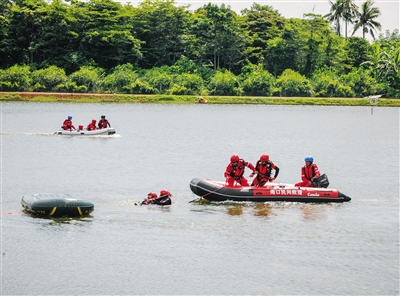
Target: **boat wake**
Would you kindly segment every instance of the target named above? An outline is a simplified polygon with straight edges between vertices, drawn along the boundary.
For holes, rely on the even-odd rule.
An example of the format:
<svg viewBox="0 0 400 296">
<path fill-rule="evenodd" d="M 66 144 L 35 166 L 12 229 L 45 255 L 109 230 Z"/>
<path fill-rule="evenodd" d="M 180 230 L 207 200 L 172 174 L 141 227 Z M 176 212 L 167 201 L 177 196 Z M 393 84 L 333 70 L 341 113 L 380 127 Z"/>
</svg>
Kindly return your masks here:
<svg viewBox="0 0 400 296">
<path fill-rule="evenodd" d="M 114 134 L 112 135 L 94 135 L 93 136 L 91 135 L 86 137 L 95 138 L 117 138 L 122 137 L 122 136 L 118 134 Z"/>
<path fill-rule="evenodd" d="M 35 136 L 55 136 L 55 134 L 53 133 L 35 133 L 19 132 L 1 132 L 0 135 L 18 135 Z"/>
<path fill-rule="evenodd" d="M 15 132 L 0 132 L 0 135 L 15 135 L 34 136 L 57 136 L 57 134 L 53 133 L 41 133 Z M 118 138 L 122 136 L 118 134 L 114 134 L 112 135 L 87 135 L 83 137 L 96 138 Z M 70 137 L 72 137 L 71 135 Z"/>
</svg>

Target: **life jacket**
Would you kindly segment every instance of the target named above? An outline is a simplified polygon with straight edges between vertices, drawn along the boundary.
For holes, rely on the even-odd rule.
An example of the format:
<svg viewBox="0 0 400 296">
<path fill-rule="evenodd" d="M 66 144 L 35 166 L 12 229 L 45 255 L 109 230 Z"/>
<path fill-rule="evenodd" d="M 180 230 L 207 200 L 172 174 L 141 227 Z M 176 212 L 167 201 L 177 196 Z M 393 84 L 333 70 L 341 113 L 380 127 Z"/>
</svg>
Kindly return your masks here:
<svg viewBox="0 0 400 296">
<path fill-rule="evenodd" d="M 92 130 L 96 130 L 96 128 L 95 124 L 91 123 L 87 126 L 87 130 L 90 130 L 88 131 Z"/>
<path fill-rule="evenodd" d="M 148 205 L 152 203 L 152 198 L 147 198 L 143 200 L 141 204 L 142 205 Z"/>
<path fill-rule="evenodd" d="M 310 180 L 310 182 L 312 178 L 315 177 L 316 174 L 315 169 L 315 164 L 312 164 L 312 165 L 308 167 L 306 166 L 305 165 L 302 169 L 302 175 L 304 175 L 306 179 Z"/>
<path fill-rule="evenodd" d="M 172 203 L 172 202 L 171 198 L 167 195 L 163 196 L 161 196 L 154 200 L 154 204 L 155 203 L 159 205 L 171 205 Z"/>
<path fill-rule="evenodd" d="M 71 129 L 72 127 L 72 121 L 68 119 L 66 119 L 63 123 L 63 124 L 62 128 L 65 129 Z"/>
<path fill-rule="evenodd" d="M 231 165 L 232 171 L 231 170 L 230 175 L 231 177 L 240 178 L 243 176 L 245 170 L 246 164 L 246 162 L 242 159 L 241 158 L 238 162 L 238 165 L 234 167 L 234 166 Z"/>
<path fill-rule="evenodd" d="M 261 174 L 267 177 L 270 177 L 273 163 L 269 160 L 270 161 L 267 161 L 265 165 L 263 165 L 261 160 L 258 160 L 256 166 L 256 171 L 257 171 Z"/>
<path fill-rule="evenodd" d="M 109 123 L 107 119 L 101 119 L 98 123 L 98 127 L 101 128 L 107 128 L 107 126 Z"/>
</svg>

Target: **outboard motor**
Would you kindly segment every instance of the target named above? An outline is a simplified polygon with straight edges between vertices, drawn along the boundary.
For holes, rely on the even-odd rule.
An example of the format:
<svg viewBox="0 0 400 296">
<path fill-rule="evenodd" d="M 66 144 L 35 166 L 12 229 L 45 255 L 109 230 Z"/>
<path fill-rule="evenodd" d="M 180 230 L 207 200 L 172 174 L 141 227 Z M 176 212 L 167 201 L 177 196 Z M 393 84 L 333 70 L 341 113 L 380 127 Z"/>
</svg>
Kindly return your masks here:
<svg viewBox="0 0 400 296">
<path fill-rule="evenodd" d="M 326 174 L 322 174 L 319 178 L 314 180 L 314 183 L 316 186 L 317 187 L 327 188 L 329 185 L 329 180 Z"/>
</svg>

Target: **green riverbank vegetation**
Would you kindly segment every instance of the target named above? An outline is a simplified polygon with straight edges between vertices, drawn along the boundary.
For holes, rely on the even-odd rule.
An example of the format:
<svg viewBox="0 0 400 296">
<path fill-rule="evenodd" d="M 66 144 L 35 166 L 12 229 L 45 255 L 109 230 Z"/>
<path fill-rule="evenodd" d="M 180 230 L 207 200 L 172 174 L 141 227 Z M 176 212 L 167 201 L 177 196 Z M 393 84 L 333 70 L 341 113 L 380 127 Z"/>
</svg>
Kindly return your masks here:
<svg viewBox="0 0 400 296">
<path fill-rule="evenodd" d="M 231 10 L 229 5 L 209 3 L 193 11 L 188 6 L 177 6 L 173 0 L 145 0 L 134 6 L 109 0 L 67 1 L 21 0 L 15 1 L 5 0 L 0 3 L 0 92 L 15 92 L 100 93 L 104 96 L 81 96 L 78 101 L 149 102 L 177 103 L 194 102 L 197 96 L 205 96 L 210 103 L 258 103 L 271 104 L 286 103 L 356 105 L 370 104 L 367 99 L 355 99 L 377 94 L 385 98 L 400 98 L 400 35 L 398 30 L 377 35 L 381 24 L 376 20 L 382 15 L 372 0 L 356 5 L 354 0 L 331 0 L 332 8 L 324 15 L 305 13 L 303 18 L 286 18 L 271 6 L 254 3 L 239 14 Z M 353 31 L 362 30 L 364 38 L 342 35 L 341 25 L 354 25 Z M 20 100 L 54 101 L 61 100 L 59 96 L 28 97 L 20 96 Z M 379 104 L 394 104 L 392 100 L 379 99 Z M 365 39 L 366 32 L 375 39 L 371 42 Z M 8 93 L 3 99 L 12 100 Z M 65 96 L 63 100 L 77 99 Z"/>
<path fill-rule="evenodd" d="M 50 93 L 46 94 L 24 93 L 0 93 L 0 101 L 19 101 L 42 102 L 66 102 L 89 103 L 139 103 L 162 104 L 195 104 L 199 103 L 201 98 L 208 104 L 256 104 L 279 105 L 329 105 L 352 106 L 370 106 L 370 100 L 366 98 L 340 98 L 292 97 L 267 97 L 209 96 L 200 97 L 191 95 L 134 95 L 114 94 L 110 95 L 100 94 L 59 93 L 55 94 Z M 376 106 L 389 107 L 400 107 L 400 100 L 396 99 L 379 99 Z"/>
</svg>

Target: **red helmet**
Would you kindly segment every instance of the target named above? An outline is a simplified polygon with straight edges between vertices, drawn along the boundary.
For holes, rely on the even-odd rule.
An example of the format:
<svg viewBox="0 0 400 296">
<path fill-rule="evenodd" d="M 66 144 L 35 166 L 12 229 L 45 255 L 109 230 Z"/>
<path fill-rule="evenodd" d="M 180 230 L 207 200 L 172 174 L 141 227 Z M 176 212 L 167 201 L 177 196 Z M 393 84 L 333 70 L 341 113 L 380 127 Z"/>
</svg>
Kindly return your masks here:
<svg viewBox="0 0 400 296">
<path fill-rule="evenodd" d="M 265 154 L 261 155 L 260 159 L 262 162 L 266 162 L 269 161 L 269 155 L 268 154 Z"/>
<path fill-rule="evenodd" d="M 163 196 L 168 195 L 171 193 L 167 190 L 164 189 L 160 191 L 160 196 Z"/>
<path fill-rule="evenodd" d="M 79 125 L 78 127 L 79 129 L 83 129 L 83 125 Z"/>
<path fill-rule="evenodd" d="M 96 119 L 92 119 L 92 123 L 96 123 Z"/>
<path fill-rule="evenodd" d="M 149 192 L 148 195 L 151 195 L 153 198 L 157 198 L 157 194 L 154 192 Z"/>
<path fill-rule="evenodd" d="M 240 158 L 239 157 L 236 153 L 235 155 L 232 155 L 230 159 L 230 161 L 231 163 L 239 161 Z"/>
</svg>

